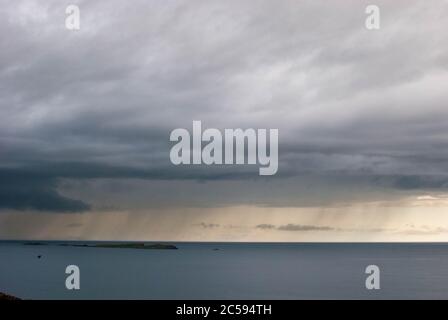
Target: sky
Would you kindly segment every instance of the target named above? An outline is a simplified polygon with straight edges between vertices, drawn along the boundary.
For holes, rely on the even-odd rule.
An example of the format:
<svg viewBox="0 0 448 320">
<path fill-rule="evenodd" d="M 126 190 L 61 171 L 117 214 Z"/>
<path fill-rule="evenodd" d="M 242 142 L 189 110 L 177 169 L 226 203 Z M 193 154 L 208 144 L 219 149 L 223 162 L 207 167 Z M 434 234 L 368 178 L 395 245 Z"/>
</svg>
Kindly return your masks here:
<svg viewBox="0 0 448 320">
<path fill-rule="evenodd" d="M 50 0 L 0 1 L 0 239 L 232 241 L 448 241 L 448 37 L 448 0 L 366 1 L 361 0 L 327 1 L 210 0 L 128 1 L 120 0 L 70 1 Z M 191 130 L 193 120 L 201 121 L 204 128 L 279 129 L 279 162 L 277 175 L 258 176 L 258 165 L 173 165 L 170 161 L 170 132 L 178 127 Z M 72 3 L 80 7 L 80 30 L 66 29 L 66 7 Z M 380 30 L 366 29 L 366 6 L 373 4 L 380 8 Z"/>
</svg>

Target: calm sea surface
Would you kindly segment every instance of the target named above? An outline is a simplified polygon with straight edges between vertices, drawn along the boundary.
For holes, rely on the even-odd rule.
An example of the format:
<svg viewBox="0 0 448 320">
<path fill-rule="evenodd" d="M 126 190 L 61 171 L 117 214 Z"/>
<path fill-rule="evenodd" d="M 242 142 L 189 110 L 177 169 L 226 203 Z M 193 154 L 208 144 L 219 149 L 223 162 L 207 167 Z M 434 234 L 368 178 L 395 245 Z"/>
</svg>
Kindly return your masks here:
<svg viewBox="0 0 448 320">
<path fill-rule="evenodd" d="M 25 245 L 21 242 L 0 242 L 0 291 L 15 295 L 22 298 L 41 299 L 406 299 L 448 299 L 448 244 L 435 243 L 427 244 L 344 244 L 315 243 L 303 244 L 208 243 L 174 243 L 180 250 L 150 250 L 61 246 L 54 242 L 48 242 L 44 245 Z M 65 267 L 73 264 L 79 266 L 81 273 L 81 290 L 70 291 L 65 288 Z M 377 265 L 381 271 L 381 290 L 365 290 L 365 267 L 372 264 Z"/>
</svg>

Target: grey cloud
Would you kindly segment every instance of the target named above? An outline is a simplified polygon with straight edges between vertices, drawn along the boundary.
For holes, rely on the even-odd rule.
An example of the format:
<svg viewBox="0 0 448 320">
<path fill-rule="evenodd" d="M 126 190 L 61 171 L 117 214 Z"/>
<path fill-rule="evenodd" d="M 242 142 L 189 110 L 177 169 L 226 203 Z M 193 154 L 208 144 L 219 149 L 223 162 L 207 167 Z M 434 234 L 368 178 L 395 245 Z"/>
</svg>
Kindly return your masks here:
<svg viewBox="0 0 448 320">
<path fill-rule="evenodd" d="M 256 226 L 256 228 L 261 229 L 272 229 L 276 228 L 275 225 L 269 224 L 260 224 Z"/>
<path fill-rule="evenodd" d="M 220 227 L 220 224 L 210 223 L 206 223 L 202 222 L 198 224 L 194 224 L 203 228 L 209 229 L 210 228 L 215 228 Z"/>
<path fill-rule="evenodd" d="M 83 226 L 83 224 L 81 223 L 72 223 L 65 225 L 65 227 L 70 228 L 78 228 Z"/>
<path fill-rule="evenodd" d="M 348 1 L 344 3 L 273 1 L 174 1 L 166 4 L 138 0 L 130 4 L 123 1 L 74 1 L 82 7 L 82 29 L 75 33 L 68 32 L 61 21 L 65 8 L 58 0 L 3 2 L 0 11 L 0 29 L 4 34 L 0 41 L 0 166 L 11 174 L 23 174 L 24 178 L 15 182 L 0 181 L 3 194 L 0 206 L 57 211 L 80 211 L 89 209 L 88 202 L 102 207 L 114 201 L 105 195 L 115 184 L 127 184 L 128 179 L 169 182 L 174 194 L 162 195 L 153 187 L 149 196 L 136 188 L 128 189 L 123 197 L 150 203 L 209 205 L 253 204 L 267 206 L 318 206 L 344 202 L 400 196 L 402 192 L 430 188 L 446 189 L 448 166 L 446 72 L 448 43 L 445 35 L 447 21 L 433 17 L 448 15 L 444 1 L 435 1 L 429 6 L 423 1 L 377 1 L 383 12 L 382 29 L 373 33 L 364 29 L 364 10 L 369 1 Z M 258 177 L 253 167 L 176 167 L 169 164 L 169 133 L 174 127 L 190 128 L 192 120 L 202 120 L 205 126 L 221 128 L 278 128 L 280 133 L 279 174 L 268 180 Z M 86 202 L 61 196 L 60 179 L 71 179 L 73 188 L 77 183 L 86 185 L 86 192 L 100 186 L 91 196 L 101 199 L 101 203 L 82 190 L 70 190 Z M 245 180 L 240 186 L 228 191 L 230 185 Z M 211 184 L 199 186 L 197 181 Z"/>
<path fill-rule="evenodd" d="M 285 231 L 331 231 L 335 230 L 334 228 L 326 226 L 322 226 L 304 225 L 292 224 L 288 224 L 286 225 L 282 225 L 277 228 L 278 230 Z"/>
<path fill-rule="evenodd" d="M 292 231 L 293 232 L 307 232 L 311 231 L 326 232 L 347 232 L 380 233 L 391 232 L 396 230 L 385 228 L 353 228 L 335 227 L 316 225 L 309 225 L 288 223 L 288 224 L 278 226 L 270 224 L 261 224 L 256 226 L 256 228 L 266 230 Z M 411 230 L 401 231 L 403 234 Z"/>
<path fill-rule="evenodd" d="M 315 225 L 306 225 L 289 223 L 287 224 L 278 226 L 270 224 L 259 224 L 254 228 L 265 230 L 277 230 L 281 231 L 304 232 L 315 231 L 322 232 L 346 232 L 353 233 L 351 232 L 361 233 L 387 233 L 409 235 L 428 236 L 448 233 L 448 228 L 440 226 L 416 226 L 412 224 L 407 224 L 402 228 L 383 228 L 385 227 L 369 228 L 335 227 Z"/>
<path fill-rule="evenodd" d="M 288 223 L 290 224 L 282 225 L 278 226 L 270 224 L 260 224 L 255 227 L 255 228 L 265 230 L 269 230 L 290 231 L 297 231 L 299 232 L 304 231 L 302 232 L 311 231 L 341 231 L 344 229 L 334 228 L 326 226 L 308 225 L 296 224 Z"/>
<path fill-rule="evenodd" d="M 427 236 L 448 233 L 448 228 L 443 226 L 430 226 L 424 225 L 420 226 L 416 226 L 412 224 L 408 224 L 404 230 L 397 231 L 400 233 L 407 235 L 429 235 Z"/>
</svg>

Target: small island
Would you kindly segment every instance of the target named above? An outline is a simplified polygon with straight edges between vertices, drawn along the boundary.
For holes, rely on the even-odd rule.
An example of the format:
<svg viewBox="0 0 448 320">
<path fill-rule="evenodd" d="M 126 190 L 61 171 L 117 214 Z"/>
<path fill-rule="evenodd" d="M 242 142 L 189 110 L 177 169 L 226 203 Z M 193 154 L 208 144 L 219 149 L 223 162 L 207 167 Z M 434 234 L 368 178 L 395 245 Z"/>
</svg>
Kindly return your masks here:
<svg viewBox="0 0 448 320">
<path fill-rule="evenodd" d="M 117 248 L 138 249 L 179 249 L 175 246 L 170 244 L 154 243 L 155 244 L 149 243 L 126 243 L 108 244 L 104 243 L 106 244 L 98 244 L 94 245 L 94 247 L 101 248 Z"/>
<path fill-rule="evenodd" d="M 37 246 L 42 246 L 47 245 L 46 243 L 38 242 L 25 242 L 24 245 Z"/>
</svg>

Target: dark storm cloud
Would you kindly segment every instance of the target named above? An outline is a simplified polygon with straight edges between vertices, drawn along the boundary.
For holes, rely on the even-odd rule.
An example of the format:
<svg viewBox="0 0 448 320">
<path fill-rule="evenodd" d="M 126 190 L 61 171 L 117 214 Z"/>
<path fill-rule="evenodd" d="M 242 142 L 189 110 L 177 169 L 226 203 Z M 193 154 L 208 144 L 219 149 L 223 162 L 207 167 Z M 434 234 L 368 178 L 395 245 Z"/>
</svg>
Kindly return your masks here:
<svg viewBox="0 0 448 320">
<path fill-rule="evenodd" d="M 369 32 L 364 27 L 366 1 L 346 1 L 342 4 L 324 2 L 282 1 L 137 1 L 73 1 L 81 7 L 81 30 L 71 33 L 64 28 L 65 2 L 48 0 L 0 2 L 0 128 L 0 165 L 6 178 L 0 181 L 0 207 L 57 211 L 83 211 L 90 207 L 86 204 L 108 205 L 115 200 L 105 197 L 110 185 L 124 183 L 123 196 L 130 203 L 155 203 L 205 205 L 253 204 L 267 206 L 315 206 L 393 196 L 388 190 L 408 191 L 431 188 L 447 189 L 448 155 L 447 129 L 448 40 L 445 36 L 447 8 L 443 1 L 434 1 L 429 7 L 425 1 L 377 1 L 383 13 L 381 30 Z M 169 163 L 169 132 L 178 127 L 190 129 L 192 120 L 202 120 L 205 127 L 228 128 L 278 128 L 280 133 L 279 173 L 268 180 L 259 177 L 254 167 L 175 167 Z M 75 198 L 63 196 L 59 189 L 63 178 L 71 180 L 72 186 L 83 183 L 79 190 L 70 190 Z M 140 181 L 128 184 L 129 179 L 150 181 L 142 186 Z M 162 189 L 150 185 L 166 180 Z"/>
<path fill-rule="evenodd" d="M 0 209 L 31 210 L 58 212 L 80 212 L 89 210 L 90 206 L 84 202 L 68 198 L 61 195 L 56 191 L 56 184 L 55 180 L 47 177 L 42 177 L 35 175 L 25 175 L 21 171 L 0 170 Z"/>
<path fill-rule="evenodd" d="M 394 186 L 398 188 L 410 190 L 417 189 L 444 189 L 448 188 L 448 177 L 444 176 L 440 177 L 440 176 L 435 177 L 427 176 L 404 176 L 402 177 L 398 177 L 394 182 Z"/>
</svg>

